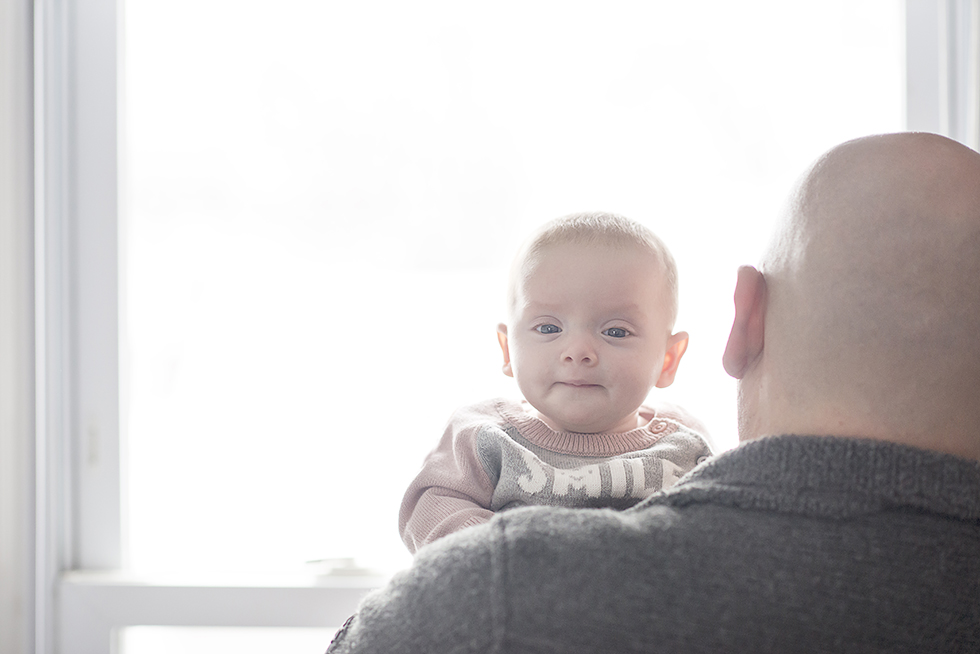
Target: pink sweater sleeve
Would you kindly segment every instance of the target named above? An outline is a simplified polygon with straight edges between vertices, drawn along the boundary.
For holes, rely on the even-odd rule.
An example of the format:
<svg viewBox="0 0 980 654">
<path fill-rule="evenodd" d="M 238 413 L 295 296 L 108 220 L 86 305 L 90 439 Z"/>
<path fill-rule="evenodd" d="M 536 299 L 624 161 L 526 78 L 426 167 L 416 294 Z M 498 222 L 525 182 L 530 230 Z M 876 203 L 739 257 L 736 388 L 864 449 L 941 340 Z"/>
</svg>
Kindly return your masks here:
<svg viewBox="0 0 980 654">
<path fill-rule="evenodd" d="M 407 489 L 402 502 L 399 518 L 399 529 L 402 539 L 412 553 L 430 542 L 466 527 L 487 522 L 493 514 L 489 507 L 494 489 L 476 453 L 476 437 L 482 425 L 488 424 L 487 415 L 474 409 L 463 409 L 454 414 L 438 446 L 426 457 L 422 469 Z"/>
</svg>

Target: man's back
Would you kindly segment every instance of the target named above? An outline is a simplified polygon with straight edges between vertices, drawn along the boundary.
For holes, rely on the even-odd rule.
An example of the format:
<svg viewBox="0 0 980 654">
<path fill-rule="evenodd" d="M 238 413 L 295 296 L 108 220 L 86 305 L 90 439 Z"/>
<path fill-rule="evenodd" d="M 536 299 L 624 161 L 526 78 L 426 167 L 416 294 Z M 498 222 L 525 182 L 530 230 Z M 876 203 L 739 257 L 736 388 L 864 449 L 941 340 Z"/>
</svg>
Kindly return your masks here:
<svg viewBox="0 0 980 654">
<path fill-rule="evenodd" d="M 627 512 L 532 509 L 506 513 L 489 524 L 422 550 L 413 572 L 370 602 L 342 640 L 362 646 L 364 651 L 405 652 L 762 652 L 977 652 L 980 638 L 980 464 L 956 457 L 883 442 L 823 437 L 771 437 L 746 444 L 716 459 L 670 490 Z"/>
</svg>

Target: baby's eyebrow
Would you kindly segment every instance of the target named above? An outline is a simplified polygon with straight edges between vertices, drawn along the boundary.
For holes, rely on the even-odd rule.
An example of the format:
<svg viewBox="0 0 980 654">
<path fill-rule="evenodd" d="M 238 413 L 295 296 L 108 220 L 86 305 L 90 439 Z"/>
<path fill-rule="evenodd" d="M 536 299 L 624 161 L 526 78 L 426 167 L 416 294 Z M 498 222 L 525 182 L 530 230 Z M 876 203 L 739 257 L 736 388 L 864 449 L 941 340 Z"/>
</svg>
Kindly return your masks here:
<svg viewBox="0 0 980 654">
<path fill-rule="evenodd" d="M 556 313 L 562 310 L 566 305 L 562 303 L 549 303 L 531 300 L 524 302 L 518 309 L 525 312 L 531 311 L 544 314 L 551 313 Z"/>
<path fill-rule="evenodd" d="M 619 315 L 630 318 L 644 317 L 647 314 L 643 306 L 637 303 L 630 303 L 630 304 L 614 307 L 603 311 L 611 315 Z"/>
<path fill-rule="evenodd" d="M 650 307 L 636 302 L 619 305 L 601 306 L 593 312 L 602 316 L 602 321 L 613 320 L 618 320 L 634 321 L 641 320 L 649 316 Z M 546 302 L 535 300 L 528 300 L 521 306 L 517 307 L 517 313 L 527 318 L 557 317 L 560 313 L 567 313 L 571 307 L 572 311 L 578 306 L 564 302 Z"/>
</svg>

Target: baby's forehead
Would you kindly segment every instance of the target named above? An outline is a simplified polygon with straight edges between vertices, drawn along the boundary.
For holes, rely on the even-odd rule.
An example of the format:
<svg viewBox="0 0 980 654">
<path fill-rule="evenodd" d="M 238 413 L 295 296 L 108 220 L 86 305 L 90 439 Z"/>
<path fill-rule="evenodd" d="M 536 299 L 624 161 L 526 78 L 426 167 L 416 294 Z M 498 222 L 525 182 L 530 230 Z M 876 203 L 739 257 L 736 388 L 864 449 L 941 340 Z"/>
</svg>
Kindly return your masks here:
<svg viewBox="0 0 980 654">
<path fill-rule="evenodd" d="M 671 293 L 669 277 L 663 263 L 657 255 L 647 249 L 633 246 L 628 248 L 588 244 L 559 244 L 540 251 L 526 258 L 514 281 L 514 299 L 520 303 L 551 304 L 587 303 L 592 306 L 615 305 L 627 305 L 643 306 L 650 303 L 651 294 L 659 299 Z"/>
<path fill-rule="evenodd" d="M 520 286 L 534 280 L 543 271 L 550 271 L 554 268 L 564 266 L 574 268 L 591 269 L 600 266 L 597 274 L 617 275 L 629 268 L 635 271 L 638 267 L 642 268 L 642 274 L 646 279 L 665 280 L 669 276 L 666 263 L 660 253 L 652 248 L 633 243 L 579 242 L 565 242 L 551 243 L 525 253 L 518 263 L 516 281 Z"/>
<path fill-rule="evenodd" d="M 599 258 L 618 253 L 639 254 L 649 254 L 654 260 L 662 260 L 660 252 L 652 245 L 632 240 L 615 239 L 611 237 L 593 237 L 588 238 L 584 237 L 549 241 L 535 244 L 523 251 L 523 259 L 526 264 L 557 257 Z"/>
<path fill-rule="evenodd" d="M 511 265 L 507 293 L 507 310 L 512 319 L 516 314 L 527 284 L 534 284 L 539 272 L 565 267 L 573 277 L 578 269 L 577 264 L 595 271 L 597 262 L 624 279 L 628 277 L 641 277 L 646 280 L 653 280 L 662 291 L 662 298 L 672 321 L 677 311 L 678 293 L 676 265 L 667 247 L 654 235 L 643 230 L 586 230 L 546 230 L 523 245 Z M 649 269 L 625 271 L 627 259 L 635 263 L 638 258 L 649 264 Z"/>
</svg>

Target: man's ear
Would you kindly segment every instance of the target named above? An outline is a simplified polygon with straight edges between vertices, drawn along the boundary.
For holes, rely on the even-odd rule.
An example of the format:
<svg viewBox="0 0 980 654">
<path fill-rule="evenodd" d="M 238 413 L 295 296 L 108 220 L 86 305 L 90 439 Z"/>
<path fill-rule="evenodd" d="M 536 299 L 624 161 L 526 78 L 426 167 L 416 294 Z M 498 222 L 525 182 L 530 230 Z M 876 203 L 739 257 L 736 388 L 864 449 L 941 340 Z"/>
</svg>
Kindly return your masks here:
<svg viewBox="0 0 980 654">
<path fill-rule="evenodd" d="M 657 388 L 664 388 L 671 385 L 673 381 L 681 359 L 687 348 L 689 343 L 689 336 L 687 332 L 679 332 L 672 335 L 668 340 L 662 370 L 656 384 Z"/>
<path fill-rule="evenodd" d="M 743 266 L 739 268 L 734 298 L 736 313 L 732 329 L 723 357 L 723 366 L 729 375 L 740 380 L 763 352 L 767 293 L 765 277 L 761 272 L 751 266 Z"/>
<path fill-rule="evenodd" d="M 509 377 L 513 377 L 513 373 L 510 359 L 507 334 L 507 326 L 501 322 L 497 327 L 497 334 L 498 342 L 502 351 L 504 363 L 503 364 L 503 373 Z"/>
</svg>

